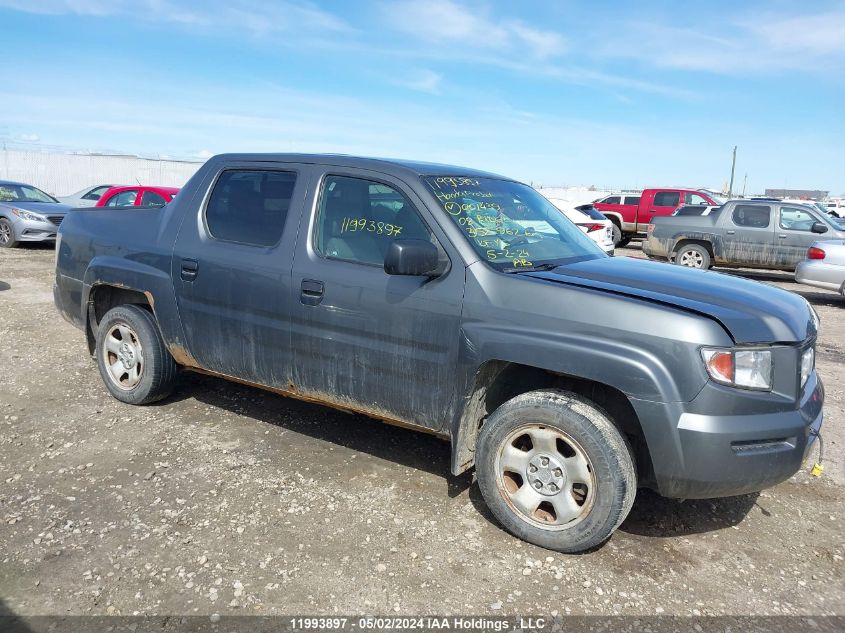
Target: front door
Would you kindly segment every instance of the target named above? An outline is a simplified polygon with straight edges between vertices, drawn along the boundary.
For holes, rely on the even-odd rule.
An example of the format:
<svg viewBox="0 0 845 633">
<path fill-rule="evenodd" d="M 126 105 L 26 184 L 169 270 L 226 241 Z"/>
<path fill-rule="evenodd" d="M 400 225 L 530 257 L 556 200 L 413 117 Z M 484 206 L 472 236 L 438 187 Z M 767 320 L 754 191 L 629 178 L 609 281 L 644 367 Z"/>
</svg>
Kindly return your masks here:
<svg viewBox="0 0 845 633">
<path fill-rule="evenodd" d="M 641 198 L 641 204 L 638 211 L 638 231 L 645 232 L 648 225 L 654 217 L 671 215 L 680 204 L 681 196 L 681 191 L 664 191 L 645 192 Z"/>
<path fill-rule="evenodd" d="M 387 419 L 440 430 L 445 429 L 460 341 L 460 318 L 466 269 L 458 257 L 444 248 L 446 241 L 417 196 L 399 180 L 380 173 L 363 170 L 332 168 L 323 173 L 308 204 L 312 215 L 307 232 L 302 226 L 293 268 L 293 293 L 292 345 L 294 352 L 293 383 L 304 395 Z M 451 268 L 439 278 L 387 275 L 382 265 L 388 245 L 398 238 L 432 240 L 451 261 Z"/>
<path fill-rule="evenodd" d="M 776 255 L 778 265 L 785 267 L 793 268 L 806 257 L 807 251 L 813 242 L 824 238 L 824 234 L 812 233 L 812 226 L 820 220 L 808 210 L 800 207 L 783 205 L 779 207 L 778 220 L 778 225 L 775 231 L 776 238 L 775 243 L 777 251 Z"/>
<path fill-rule="evenodd" d="M 736 204 L 730 216 L 724 223 L 723 248 L 726 260 L 730 263 L 757 266 L 773 265 L 775 260 L 774 254 L 775 250 L 773 226 L 772 208 L 766 205 L 746 204 Z"/>
<path fill-rule="evenodd" d="M 291 362 L 289 318 L 290 280 L 293 248 L 301 212 L 301 202 L 307 188 L 307 174 L 302 166 L 285 164 L 275 169 L 263 164 L 224 169 L 217 173 L 197 214 L 187 216 L 181 226 L 174 250 L 172 270 L 181 320 L 190 355 L 204 369 L 268 386 L 283 387 L 289 382 Z"/>
</svg>

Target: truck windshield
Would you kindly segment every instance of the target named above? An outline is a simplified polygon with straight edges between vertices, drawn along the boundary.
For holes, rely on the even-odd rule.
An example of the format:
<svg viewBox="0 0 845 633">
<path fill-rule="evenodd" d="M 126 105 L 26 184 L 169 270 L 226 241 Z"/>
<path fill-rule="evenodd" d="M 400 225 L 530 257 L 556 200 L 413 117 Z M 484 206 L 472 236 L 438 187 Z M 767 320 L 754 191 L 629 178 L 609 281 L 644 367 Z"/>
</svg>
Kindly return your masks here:
<svg viewBox="0 0 845 633">
<path fill-rule="evenodd" d="M 490 178 L 447 176 L 431 176 L 424 180 L 449 218 L 458 226 L 477 253 L 495 269 L 505 272 L 513 272 L 546 269 L 559 265 L 607 256 L 598 246 L 546 199 L 529 186 L 514 182 Z"/>
</svg>

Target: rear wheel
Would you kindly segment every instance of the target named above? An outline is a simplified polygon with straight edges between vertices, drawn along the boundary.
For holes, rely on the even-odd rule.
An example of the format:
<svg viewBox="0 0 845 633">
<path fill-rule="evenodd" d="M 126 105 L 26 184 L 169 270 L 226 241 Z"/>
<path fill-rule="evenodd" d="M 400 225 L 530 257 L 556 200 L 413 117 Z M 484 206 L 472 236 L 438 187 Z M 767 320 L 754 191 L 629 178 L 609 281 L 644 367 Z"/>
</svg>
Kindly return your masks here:
<svg viewBox="0 0 845 633">
<path fill-rule="evenodd" d="M 505 403 L 490 416 L 480 431 L 476 463 L 479 486 L 486 502 L 495 516 L 509 532 L 526 541 L 560 552 L 573 553 L 587 550 L 604 542 L 626 517 L 633 503 L 636 490 L 636 475 L 631 453 L 626 441 L 607 416 L 587 400 L 571 393 L 555 390 L 542 390 L 523 394 Z"/>
<path fill-rule="evenodd" d="M 7 218 L 0 218 L 0 248 L 11 248 L 17 245 L 17 242 L 13 225 L 11 223 Z"/>
<path fill-rule="evenodd" d="M 102 379 L 112 395 L 122 402 L 139 405 L 154 402 L 165 397 L 171 393 L 176 381 L 176 363 L 166 348 L 153 316 L 148 310 L 136 305 L 123 305 L 112 309 L 103 318 L 98 329 L 96 356 Z"/>
<path fill-rule="evenodd" d="M 678 249 L 675 256 L 674 261 L 677 265 L 706 270 L 710 268 L 711 264 L 711 258 L 709 253 L 703 246 L 696 244 L 687 244 Z"/>
<path fill-rule="evenodd" d="M 622 240 L 622 235 L 621 228 L 614 222 L 612 222 L 612 239 L 615 247 L 619 247 Z"/>
</svg>

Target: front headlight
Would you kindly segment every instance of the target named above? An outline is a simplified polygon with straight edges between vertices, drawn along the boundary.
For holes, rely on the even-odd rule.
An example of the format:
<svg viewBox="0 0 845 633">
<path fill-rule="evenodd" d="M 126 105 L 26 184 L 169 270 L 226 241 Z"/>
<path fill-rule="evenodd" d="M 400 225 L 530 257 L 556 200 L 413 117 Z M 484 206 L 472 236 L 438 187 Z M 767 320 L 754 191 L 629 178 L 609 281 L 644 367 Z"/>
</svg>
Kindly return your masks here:
<svg viewBox="0 0 845 633">
<path fill-rule="evenodd" d="M 801 386 L 803 388 L 814 368 L 815 356 L 815 352 L 813 347 L 810 347 L 803 352 L 801 358 L 801 366 L 800 370 Z"/>
<path fill-rule="evenodd" d="M 34 221 L 45 222 L 47 221 L 45 217 L 35 213 L 22 209 L 16 208 L 12 208 L 11 212 L 18 217 L 25 220 Z"/>
<path fill-rule="evenodd" d="M 708 373 L 713 380 L 719 383 L 741 388 L 759 390 L 770 390 L 772 386 L 772 355 L 771 350 L 739 350 L 720 348 L 702 348 L 701 352 L 704 363 Z"/>
</svg>

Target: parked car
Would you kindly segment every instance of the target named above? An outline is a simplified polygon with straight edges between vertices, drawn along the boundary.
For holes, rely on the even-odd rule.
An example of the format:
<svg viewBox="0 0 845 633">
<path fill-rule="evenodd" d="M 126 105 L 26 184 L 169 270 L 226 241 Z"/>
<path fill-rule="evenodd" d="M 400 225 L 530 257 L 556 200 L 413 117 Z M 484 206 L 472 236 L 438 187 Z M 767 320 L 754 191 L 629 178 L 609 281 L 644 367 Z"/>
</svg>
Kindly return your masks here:
<svg viewBox="0 0 845 633">
<path fill-rule="evenodd" d="M 538 545 L 567 553 L 600 545 L 625 520 L 639 485 L 670 497 L 695 498 L 742 494 L 770 487 L 794 475 L 822 426 L 824 392 L 813 363 L 818 321 L 810 305 L 799 295 L 749 280 L 606 255 L 532 187 L 494 174 L 450 166 L 338 156 L 244 154 L 216 156 L 204 164 L 172 203 L 161 209 L 82 209 L 70 214 L 61 228 L 54 291 L 57 310 L 84 333 L 107 389 L 119 401 L 139 405 L 162 399 L 175 388 L 178 366 L 433 433 L 451 442 L 451 472 L 457 475 L 475 466 L 481 492 L 493 515 L 513 534 Z M 321 467 L 320 478 L 333 477 L 331 469 Z"/>
<path fill-rule="evenodd" d="M 134 206 L 161 207 L 169 203 L 178 192 L 180 188 L 152 186 L 116 186 L 105 191 L 94 206 L 101 207 Z"/>
<path fill-rule="evenodd" d="M 791 270 L 803 259 L 808 247 L 822 235 L 831 239 L 845 238 L 845 231 L 826 214 L 811 206 L 791 203 L 742 200 L 732 200 L 706 216 L 676 216 L 654 218 L 648 228 L 647 237 L 642 250 L 650 258 L 667 260 L 683 266 L 707 269 L 713 265 Z"/>
<path fill-rule="evenodd" d="M 720 206 L 706 205 L 681 205 L 670 215 L 675 216 L 707 216 L 715 210 L 720 208 Z"/>
<path fill-rule="evenodd" d="M 579 227 L 608 254 L 613 254 L 615 246 L 613 240 L 613 223 L 590 204 L 580 205 L 573 207 L 566 201 L 560 199 L 548 198 L 563 214 Z"/>
<path fill-rule="evenodd" d="M 67 204 L 72 207 L 78 208 L 83 207 L 95 206 L 97 202 L 107 190 L 118 185 L 110 184 L 98 185 L 92 187 L 88 187 L 68 196 L 63 196 L 58 198 L 60 202 Z"/>
<path fill-rule="evenodd" d="M 11 248 L 22 242 L 55 241 L 58 227 L 71 207 L 61 203 L 55 198 L 35 187 L 24 183 L 8 181 L 0 181 L 0 248 Z"/>
<path fill-rule="evenodd" d="M 681 204 L 718 206 L 717 202 L 707 193 L 699 190 L 680 188 L 652 188 L 643 190 L 640 194 L 612 194 L 595 201 L 593 206 L 614 223 L 614 242 L 616 246 L 624 246 L 637 234 L 645 233 L 648 225 L 653 218 L 672 214 Z"/>
<path fill-rule="evenodd" d="M 795 277 L 796 281 L 803 284 L 833 290 L 845 296 L 845 241 L 841 240 L 815 241 L 807 252 L 806 259 L 800 262 L 796 268 Z"/>
</svg>

